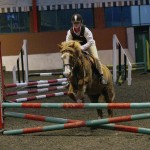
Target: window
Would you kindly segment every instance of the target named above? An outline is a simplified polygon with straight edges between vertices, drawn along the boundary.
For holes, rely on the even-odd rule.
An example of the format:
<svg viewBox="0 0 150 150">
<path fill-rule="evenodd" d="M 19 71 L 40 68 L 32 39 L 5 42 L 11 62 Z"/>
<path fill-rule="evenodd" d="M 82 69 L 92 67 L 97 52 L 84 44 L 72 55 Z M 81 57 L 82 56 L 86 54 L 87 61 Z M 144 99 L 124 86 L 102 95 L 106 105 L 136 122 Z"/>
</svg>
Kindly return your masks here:
<svg viewBox="0 0 150 150">
<path fill-rule="evenodd" d="M 29 30 L 29 14 L 27 13 L 2 13 L 4 14 L 0 14 L 0 33 L 7 33 L 22 32 L 28 32 Z"/>
<path fill-rule="evenodd" d="M 113 12 L 112 14 L 113 9 L 112 11 L 113 8 L 108 8 L 106 9 L 105 10 L 105 22 L 107 27 L 109 27 L 113 26 Z"/>
<path fill-rule="evenodd" d="M 115 8 L 111 7 L 110 8 L 106 8 L 105 11 L 106 25 L 107 27 L 116 26 L 121 26 L 121 14 L 120 16 L 121 11 L 120 7 L 113 7 Z"/>
<path fill-rule="evenodd" d="M 140 6 L 127 6 L 117 7 L 105 8 L 105 19 L 106 25 L 107 27 L 126 26 L 124 27 L 131 26 L 150 25 L 150 16 L 149 18 L 150 10 L 150 5 L 142 5 Z"/>
<path fill-rule="evenodd" d="M 105 19 L 106 25 L 107 27 L 111 27 L 114 26 L 112 27 L 125 26 L 130 26 L 131 22 L 130 12 L 130 8 L 129 6 L 125 6 L 123 7 L 113 7 L 105 8 Z"/>
<path fill-rule="evenodd" d="M 150 5 L 143 5 L 141 6 L 140 7 L 140 17 L 141 25 L 149 25 L 150 23 Z"/>
<path fill-rule="evenodd" d="M 112 9 L 112 16 L 113 26 L 121 26 L 121 7 L 114 7 L 116 8 Z"/>
<path fill-rule="evenodd" d="M 57 20 L 56 19 L 57 15 L 56 11 L 41 11 L 40 14 L 41 14 L 40 23 L 40 30 L 43 31 L 56 30 L 57 28 Z"/>
<path fill-rule="evenodd" d="M 56 29 L 61 30 L 70 29 L 71 25 L 71 18 L 74 13 L 75 13 L 75 10 L 71 9 L 73 10 L 69 10 L 69 13 L 68 10 L 59 10 L 57 11 L 58 17 L 57 15 L 58 24 L 58 28 Z"/>
<path fill-rule="evenodd" d="M 64 30 L 68 30 L 71 26 L 71 18 L 74 13 L 78 13 L 82 15 L 84 22 L 84 23 L 87 27 L 92 28 L 94 27 L 94 21 L 93 17 L 94 19 L 93 9 L 73 9 L 67 10 L 67 9 L 65 10 L 57 10 L 45 11 L 41 11 L 40 14 L 40 31 L 47 31 Z"/>
<path fill-rule="evenodd" d="M 135 26 L 140 25 L 140 21 L 139 10 L 139 6 L 131 6 L 131 22 L 132 26 Z"/>
<path fill-rule="evenodd" d="M 78 9 L 77 8 L 76 13 L 82 14 L 81 15 L 83 18 L 83 24 L 84 24 L 89 28 L 94 28 L 94 14 L 93 9 Z"/>
<path fill-rule="evenodd" d="M 122 20 L 121 18 L 122 24 L 122 26 L 128 27 L 126 26 L 131 26 L 131 15 L 130 17 L 131 11 L 129 6 L 125 6 L 123 7 L 122 8 L 122 18 L 121 16 Z"/>
<path fill-rule="evenodd" d="M 150 5 L 143 5 L 139 6 L 132 6 L 131 9 L 131 14 L 132 22 L 132 26 L 146 25 L 150 25 L 150 16 L 149 18 L 150 10 Z"/>
</svg>

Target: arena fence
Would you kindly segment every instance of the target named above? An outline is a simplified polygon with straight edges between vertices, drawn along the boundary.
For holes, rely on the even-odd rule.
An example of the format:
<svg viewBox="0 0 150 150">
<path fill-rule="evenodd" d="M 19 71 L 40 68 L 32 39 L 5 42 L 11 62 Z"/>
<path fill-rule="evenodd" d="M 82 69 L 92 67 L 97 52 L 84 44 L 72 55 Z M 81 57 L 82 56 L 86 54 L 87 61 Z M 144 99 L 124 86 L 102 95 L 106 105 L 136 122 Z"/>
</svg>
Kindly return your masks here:
<svg viewBox="0 0 150 150">
<path fill-rule="evenodd" d="M 13 76 L 13 83 L 15 83 L 19 82 L 19 83 L 23 82 L 27 82 L 29 81 L 28 76 L 28 69 L 29 71 L 28 66 L 28 60 L 27 45 L 27 40 L 25 40 L 27 39 L 23 40 L 23 44 L 19 54 L 17 60 L 16 64 L 14 65 L 12 70 Z M 20 66 L 21 64 L 21 67 Z M 21 72 L 20 70 L 21 69 Z"/>
</svg>

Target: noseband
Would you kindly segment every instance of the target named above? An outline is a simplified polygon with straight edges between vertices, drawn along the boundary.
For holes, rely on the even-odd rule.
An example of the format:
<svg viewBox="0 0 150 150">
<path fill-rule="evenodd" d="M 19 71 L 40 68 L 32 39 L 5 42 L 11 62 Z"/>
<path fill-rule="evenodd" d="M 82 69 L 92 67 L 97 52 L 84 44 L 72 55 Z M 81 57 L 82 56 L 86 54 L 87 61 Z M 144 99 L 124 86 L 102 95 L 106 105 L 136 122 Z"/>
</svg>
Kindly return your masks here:
<svg viewBox="0 0 150 150">
<path fill-rule="evenodd" d="M 63 53 L 68 53 L 69 54 L 69 58 L 72 57 L 73 63 L 63 64 L 64 68 L 66 66 L 70 66 L 70 67 L 73 71 L 73 67 L 74 68 L 76 64 L 79 59 L 78 57 L 77 59 L 73 53 L 71 54 L 70 55 L 70 51 L 66 51 Z"/>
</svg>

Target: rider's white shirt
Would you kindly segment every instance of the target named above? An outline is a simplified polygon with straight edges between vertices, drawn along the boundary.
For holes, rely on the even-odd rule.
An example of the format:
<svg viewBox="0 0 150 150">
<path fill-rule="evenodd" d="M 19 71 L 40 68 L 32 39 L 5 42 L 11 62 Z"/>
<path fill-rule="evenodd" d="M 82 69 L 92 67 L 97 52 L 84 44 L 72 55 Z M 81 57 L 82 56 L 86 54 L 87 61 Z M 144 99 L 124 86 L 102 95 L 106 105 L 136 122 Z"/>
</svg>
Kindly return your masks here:
<svg viewBox="0 0 150 150">
<path fill-rule="evenodd" d="M 93 35 L 91 31 L 86 27 L 85 28 L 84 35 L 85 39 L 86 37 L 87 43 L 81 46 L 81 48 L 83 51 L 91 47 L 91 46 L 95 46 L 95 40 L 93 39 Z M 66 41 L 72 40 L 73 38 L 71 33 L 69 29 L 67 32 L 66 39 Z"/>
</svg>

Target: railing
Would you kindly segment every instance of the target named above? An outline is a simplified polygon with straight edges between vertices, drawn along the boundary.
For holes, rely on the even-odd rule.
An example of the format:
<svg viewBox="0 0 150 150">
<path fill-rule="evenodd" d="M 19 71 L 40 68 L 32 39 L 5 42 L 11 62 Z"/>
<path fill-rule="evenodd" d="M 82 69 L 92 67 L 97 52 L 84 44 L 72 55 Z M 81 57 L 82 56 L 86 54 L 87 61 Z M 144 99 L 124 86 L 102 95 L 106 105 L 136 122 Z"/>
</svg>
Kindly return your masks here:
<svg viewBox="0 0 150 150">
<path fill-rule="evenodd" d="M 23 44 L 21 49 L 20 52 L 19 56 L 18 56 L 16 64 L 14 65 L 12 70 L 13 76 L 13 83 L 22 82 L 26 82 L 30 81 L 28 79 L 28 62 L 27 47 L 27 40 L 23 40 Z M 22 80 L 21 82 L 20 75 L 20 65 L 21 63 L 22 75 Z"/>
<path fill-rule="evenodd" d="M 118 39 L 116 35 L 114 33 L 113 38 L 113 80 L 115 84 L 117 81 L 117 74 L 118 72 L 118 77 L 120 78 L 122 74 L 122 69 L 121 71 L 122 66 L 121 68 L 122 62 L 121 58 L 122 54 L 120 53 L 123 53 L 124 57 L 124 79 L 125 81 L 127 77 L 128 85 L 131 85 L 132 76 L 131 78 L 132 65 L 131 62 L 128 57 L 126 53 Z M 117 71 L 117 67 L 118 65 L 118 70 Z M 125 73 L 128 71 L 128 74 Z M 126 67 L 127 65 L 128 69 Z M 118 48 L 118 52 L 117 50 Z M 118 59 L 117 58 L 118 55 Z M 118 64 L 117 63 L 118 60 Z"/>
</svg>

